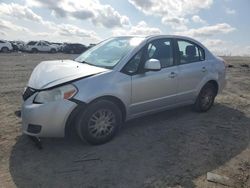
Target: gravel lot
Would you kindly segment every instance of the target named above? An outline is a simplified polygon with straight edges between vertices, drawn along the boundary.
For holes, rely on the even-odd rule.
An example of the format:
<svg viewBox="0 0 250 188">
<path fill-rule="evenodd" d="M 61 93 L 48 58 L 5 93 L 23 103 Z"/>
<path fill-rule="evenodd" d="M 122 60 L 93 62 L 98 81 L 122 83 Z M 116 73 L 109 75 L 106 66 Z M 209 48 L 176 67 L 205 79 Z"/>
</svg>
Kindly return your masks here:
<svg viewBox="0 0 250 188">
<path fill-rule="evenodd" d="M 86 143 L 82 143 L 77 137 L 73 137 L 65 139 L 42 139 L 44 149 L 39 151 L 29 139 L 21 134 L 21 120 L 18 116 L 20 109 L 22 92 L 33 68 L 41 61 L 51 59 L 72 59 L 73 55 L 57 54 L 37 54 L 15 53 L 4 54 L 0 53 L 0 187 L 20 187 L 24 188 L 31 187 L 72 187 L 95 188 L 122 188 L 153 187 L 157 188 L 174 187 L 226 187 L 219 184 L 209 182 L 205 179 L 207 172 L 213 172 L 217 174 L 229 177 L 233 182 L 233 187 L 245 188 L 250 186 L 250 67 L 250 58 L 236 57 L 224 57 L 232 67 L 228 68 L 228 84 L 223 93 L 216 98 L 216 104 L 209 112 L 200 114 L 192 111 L 191 107 L 184 107 L 133 120 L 125 124 L 119 134 L 113 141 L 101 146 L 91 146 Z"/>
</svg>

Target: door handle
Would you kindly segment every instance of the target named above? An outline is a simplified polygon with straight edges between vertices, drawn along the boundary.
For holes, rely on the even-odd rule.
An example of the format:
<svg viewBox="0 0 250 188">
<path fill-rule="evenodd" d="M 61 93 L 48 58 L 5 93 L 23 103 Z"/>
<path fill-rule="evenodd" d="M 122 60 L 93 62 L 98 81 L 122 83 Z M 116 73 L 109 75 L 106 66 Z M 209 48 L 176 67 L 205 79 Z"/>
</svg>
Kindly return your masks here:
<svg viewBox="0 0 250 188">
<path fill-rule="evenodd" d="M 206 72 L 207 71 L 206 67 L 202 67 L 202 72 Z"/>
<path fill-rule="evenodd" d="M 174 78 L 178 75 L 174 72 L 171 72 L 169 76 L 170 78 Z"/>
</svg>

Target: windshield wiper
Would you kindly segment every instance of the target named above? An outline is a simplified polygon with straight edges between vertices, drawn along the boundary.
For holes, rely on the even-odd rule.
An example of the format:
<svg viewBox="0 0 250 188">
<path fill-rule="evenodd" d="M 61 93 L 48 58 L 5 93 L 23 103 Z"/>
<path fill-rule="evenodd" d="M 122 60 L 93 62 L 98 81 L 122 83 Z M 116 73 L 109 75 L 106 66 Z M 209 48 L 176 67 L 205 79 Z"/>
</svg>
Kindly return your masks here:
<svg viewBox="0 0 250 188">
<path fill-rule="evenodd" d="M 93 65 L 92 66 L 94 65 L 90 63 L 85 61 L 81 61 L 80 63 L 84 63 L 89 65 Z"/>
<path fill-rule="evenodd" d="M 79 63 L 82 63 L 87 64 L 93 66 L 104 68 L 108 69 L 112 69 L 114 67 L 110 66 L 105 66 L 93 64 L 90 63 L 85 61 L 79 61 L 73 60 Z"/>
<path fill-rule="evenodd" d="M 84 63 L 89 65 L 93 65 L 92 66 L 94 65 L 90 63 L 85 61 L 78 61 L 75 59 L 73 60 L 79 63 Z"/>
<path fill-rule="evenodd" d="M 110 66 L 100 66 L 100 67 L 108 69 L 112 69 L 114 67 Z"/>
</svg>

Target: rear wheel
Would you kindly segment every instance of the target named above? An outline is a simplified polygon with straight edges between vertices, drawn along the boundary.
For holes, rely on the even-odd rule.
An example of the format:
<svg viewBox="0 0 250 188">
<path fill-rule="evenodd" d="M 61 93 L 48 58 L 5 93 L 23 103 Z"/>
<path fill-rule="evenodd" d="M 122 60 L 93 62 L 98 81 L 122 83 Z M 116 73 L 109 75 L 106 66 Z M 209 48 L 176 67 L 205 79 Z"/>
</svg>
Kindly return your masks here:
<svg viewBox="0 0 250 188">
<path fill-rule="evenodd" d="M 56 50 L 55 49 L 51 49 L 50 53 L 51 52 L 52 53 L 56 53 Z"/>
<path fill-rule="evenodd" d="M 212 83 L 207 83 L 201 90 L 198 96 L 194 105 L 194 109 L 199 112 L 205 112 L 209 110 L 212 106 L 217 93 L 216 88 Z"/>
<path fill-rule="evenodd" d="M 9 52 L 9 49 L 6 47 L 4 47 L 0 50 L 5 53 Z"/>
<path fill-rule="evenodd" d="M 113 102 L 105 100 L 100 100 L 98 101 L 93 103 L 89 105 L 85 111 L 81 114 L 78 120 L 77 127 L 77 132 L 81 139 L 83 139 L 92 144 L 96 145 L 103 144 L 109 141 L 115 136 L 119 129 L 119 127 L 122 121 L 122 117 L 120 109 Z"/>
<path fill-rule="evenodd" d="M 34 53 L 38 53 L 38 50 L 36 48 L 32 48 L 31 52 Z"/>
</svg>

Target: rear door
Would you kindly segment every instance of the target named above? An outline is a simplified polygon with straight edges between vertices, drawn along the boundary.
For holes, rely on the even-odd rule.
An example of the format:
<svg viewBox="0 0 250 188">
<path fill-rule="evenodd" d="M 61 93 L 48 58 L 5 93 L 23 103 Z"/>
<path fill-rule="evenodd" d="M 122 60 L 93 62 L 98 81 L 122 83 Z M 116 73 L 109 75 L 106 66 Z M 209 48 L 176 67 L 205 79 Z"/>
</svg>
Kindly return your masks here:
<svg viewBox="0 0 250 188">
<path fill-rule="evenodd" d="M 51 47 L 49 46 L 50 45 L 44 42 L 41 42 L 42 46 L 42 51 L 47 52 L 49 52 L 51 49 Z"/>
<path fill-rule="evenodd" d="M 205 55 L 204 51 L 201 47 L 194 43 L 190 41 L 181 39 L 177 39 L 177 56 L 179 67 L 179 80 L 178 93 L 179 97 L 178 98 L 178 102 L 190 102 L 194 100 L 196 98 L 197 92 L 199 85 L 203 79 L 207 74 L 207 66 L 204 60 L 205 60 Z"/>
<path fill-rule="evenodd" d="M 134 115 L 138 115 L 144 113 L 152 111 L 159 110 L 168 106 L 175 104 L 176 100 L 177 88 L 178 67 L 176 66 L 174 58 L 174 52 L 173 43 L 172 39 L 164 38 L 154 40 L 148 43 L 145 47 L 143 55 L 141 62 L 142 66 L 149 59 L 156 59 L 160 61 L 161 65 L 161 71 L 150 71 L 139 73 L 132 75 L 132 84 L 131 103 L 130 110 Z"/>
</svg>

